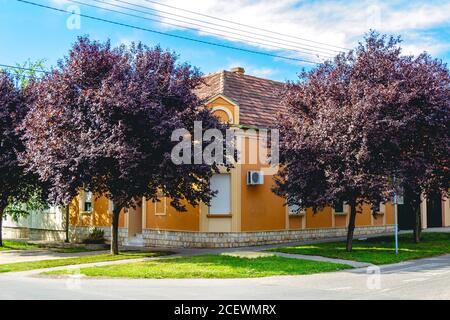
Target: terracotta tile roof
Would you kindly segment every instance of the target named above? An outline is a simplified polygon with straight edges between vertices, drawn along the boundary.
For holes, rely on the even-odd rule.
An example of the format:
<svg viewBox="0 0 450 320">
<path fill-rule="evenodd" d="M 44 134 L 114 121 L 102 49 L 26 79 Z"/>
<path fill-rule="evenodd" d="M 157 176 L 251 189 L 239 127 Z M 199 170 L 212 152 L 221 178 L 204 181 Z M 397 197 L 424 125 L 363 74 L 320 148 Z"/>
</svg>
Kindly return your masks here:
<svg viewBox="0 0 450 320">
<path fill-rule="evenodd" d="M 240 108 L 240 124 L 248 126 L 264 128 L 270 128 L 275 125 L 276 115 L 281 108 L 278 93 L 283 88 L 283 83 L 275 81 L 238 73 L 227 71 L 221 71 L 204 76 L 205 83 L 196 90 L 197 95 L 202 99 L 207 100 L 221 94 L 238 104 Z"/>
</svg>

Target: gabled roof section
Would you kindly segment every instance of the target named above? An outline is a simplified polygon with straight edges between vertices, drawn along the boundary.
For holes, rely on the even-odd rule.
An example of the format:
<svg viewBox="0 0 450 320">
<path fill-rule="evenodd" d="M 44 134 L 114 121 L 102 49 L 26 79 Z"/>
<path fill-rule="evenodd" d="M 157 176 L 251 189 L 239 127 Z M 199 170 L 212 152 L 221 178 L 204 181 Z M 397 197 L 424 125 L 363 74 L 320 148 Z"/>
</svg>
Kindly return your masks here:
<svg viewBox="0 0 450 320">
<path fill-rule="evenodd" d="M 209 74 L 204 77 L 205 84 L 200 86 L 196 91 L 199 98 L 206 101 L 218 95 L 222 95 L 235 102 L 239 107 L 240 112 L 239 119 L 240 125 L 262 128 L 271 128 L 275 126 L 276 122 L 276 114 L 284 108 L 280 104 L 279 93 L 282 89 L 284 84 L 276 81 L 256 77 L 236 72 L 224 71 Z"/>
</svg>

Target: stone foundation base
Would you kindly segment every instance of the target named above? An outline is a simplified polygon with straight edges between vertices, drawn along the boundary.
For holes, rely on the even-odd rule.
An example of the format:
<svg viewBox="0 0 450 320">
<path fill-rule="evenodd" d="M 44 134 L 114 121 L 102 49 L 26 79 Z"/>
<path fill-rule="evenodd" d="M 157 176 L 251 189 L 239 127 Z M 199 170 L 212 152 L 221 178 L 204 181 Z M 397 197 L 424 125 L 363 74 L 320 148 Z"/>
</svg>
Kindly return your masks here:
<svg viewBox="0 0 450 320">
<path fill-rule="evenodd" d="M 273 244 L 297 241 L 332 238 L 346 237 L 347 228 L 327 228 L 322 229 L 283 230 L 279 231 L 249 232 L 192 232 L 172 231 L 144 229 L 142 234 L 146 246 L 153 247 L 186 248 L 225 248 Z M 3 227 L 3 238 L 27 238 L 31 240 L 63 241 L 65 238 L 65 232 L 60 230 L 48 230 L 36 229 Z M 394 226 L 389 225 L 387 226 L 375 226 L 359 227 L 355 228 L 355 237 L 369 235 L 388 233 L 394 231 Z M 71 226 L 70 231 L 71 242 L 81 242 L 92 231 L 93 227 L 75 227 Z M 123 245 L 128 238 L 128 230 L 125 228 L 119 228 L 119 244 Z M 107 242 L 111 241 L 111 227 L 96 227 L 103 230 L 106 238 Z"/>
<path fill-rule="evenodd" d="M 3 239 L 26 239 L 33 240 L 56 241 L 63 241 L 65 238 L 65 230 L 58 230 L 38 229 L 23 227 L 2 227 L 2 233 Z"/>
<path fill-rule="evenodd" d="M 347 228 L 328 228 L 324 229 L 313 229 L 291 230 L 256 232 L 229 232 L 225 233 L 213 232 L 184 232 L 156 230 L 147 229 L 143 230 L 143 236 L 146 246 L 155 247 L 190 248 L 224 248 L 250 246 L 281 243 L 296 241 L 344 237 L 347 235 Z M 355 237 L 359 236 L 388 233 L 394 231 L 394 226 L 379 226 L 357 227 L 354 233 Z"/>
<path fill-rule="evenodd" d="M 65 230 L 58 230 L 36 229 L 24 227 L 3 227 L 2 234 L 3 239 L 25 239 L 32 240 L 55 241 L 65 241 Z M 70 226 L 69 233 L 69 238 L 72 243 L 81 243 L 95 227 L 88 227 Z M 128 232 L 126 228 L 119 228 L 119 245 L 123 244 L 128 237 Z M 107 241 L 111 240 L 111 227 L 97 227 L 97 229 L 103 229 Z"/>
<path fill-rule="evenodd" d="M 82 227 L 76 226 L 78 227 L 71 227 L 71 241 L 76 242 L 82 242 L 83 238 L 84 240 L 94 228 L 94 227 Z M 127 228 L 119 228 L 119 245 L 122 245 L 128 237 L 128 232 Z M 111 240 L 111 227 L 107 226 L 109 227 L 97 227 L 95 228 L 100 229 L 104 231 L 104 236 L 108 244 Z"/>
</svg>

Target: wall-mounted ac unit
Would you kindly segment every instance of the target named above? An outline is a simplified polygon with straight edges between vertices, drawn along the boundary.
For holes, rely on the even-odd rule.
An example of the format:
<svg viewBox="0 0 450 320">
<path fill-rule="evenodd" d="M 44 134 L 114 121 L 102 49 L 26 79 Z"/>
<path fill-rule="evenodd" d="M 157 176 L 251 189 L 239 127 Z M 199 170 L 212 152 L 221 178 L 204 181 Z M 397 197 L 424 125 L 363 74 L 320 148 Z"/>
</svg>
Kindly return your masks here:
<svg viewBox="0 0 450 320">
<path fill-rule="evenodd" d="M 261 171 L 248 171 L 247 174 L 247 185 L 259 185 L 264 184 L 264 173 Z"/>
</svg>

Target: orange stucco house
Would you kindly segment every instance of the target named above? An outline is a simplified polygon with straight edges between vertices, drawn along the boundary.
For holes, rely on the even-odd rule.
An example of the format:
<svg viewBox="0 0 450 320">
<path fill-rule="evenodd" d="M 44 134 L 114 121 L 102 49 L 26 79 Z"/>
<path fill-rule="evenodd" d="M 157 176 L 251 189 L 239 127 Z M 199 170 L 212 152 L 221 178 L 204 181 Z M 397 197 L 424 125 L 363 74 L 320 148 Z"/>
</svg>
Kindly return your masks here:
<svg viewBox="0 0 450 320">
<path fill-rule="evenodd" d="M 156 203 L 143 199 L 142 206 L 135 209 L 130 209 L 120 215 L 120 240 L 121 244 L 175 247 L 222 247 L 241 246 L 307 239 L 342 236 L 346 233 L 349 211 L 346 205 L 335 208 L 327 208 L 315 214 L 310 209 L 300 212 L 284 205 L 284 199 L 274 194 L 271 190 L 273 183 L 272 176 L 260 173 L 264 165 L 251 162 L 248 158 L 252 156 L 252 144 L 257 138 L 258 129 L 272 128 L 279 108 L 279 102 L 275 93 L 283 83 L 247 75 L 242 68 L 235 68 L 230 71 L 221 71 L 205 76 L 205 83 L 197 92 L 198 96 L 206 101 L 206 105 L 220 120 L 228 122 L 239 131 L 242 138 L 243 149 L 249 151 L 243 153 L 243 161 L 235 166 L 231 171 L 215 175 L 211 182 L 213 189 L 219 191 L 210 206 L 202 205 L 196 207 L 188 206 L 186 212 L 179 212 L 170 205 L 168 199 L 162 198 Z M 97 198 L 87 193 L 82 193 L 73 203 L 71 213 L 71 223 L 74 234 L 83 235 L 92 227 L 104 228 L 106 237 L 110 236 L 110 220 L 112 204 L 104 197 Z M 380 205 L 380 211 L 374 216 L 368 206 L 363 208 L 362 213 L 357 215 L 355 235 L 389 232 L 393 230 L 394 218 L 392 204 Z M 256 172 L 256 181 L 248 181 L 249 172 Z"/>
</svg>

